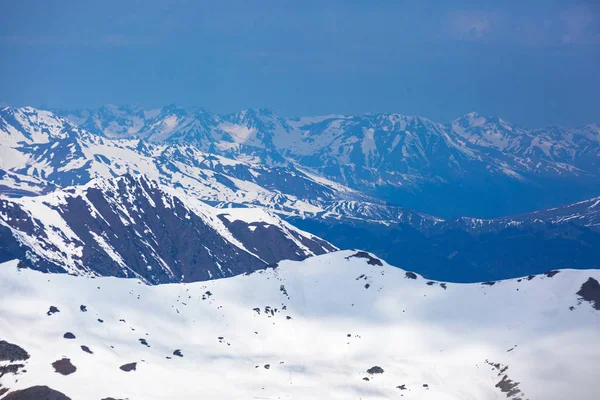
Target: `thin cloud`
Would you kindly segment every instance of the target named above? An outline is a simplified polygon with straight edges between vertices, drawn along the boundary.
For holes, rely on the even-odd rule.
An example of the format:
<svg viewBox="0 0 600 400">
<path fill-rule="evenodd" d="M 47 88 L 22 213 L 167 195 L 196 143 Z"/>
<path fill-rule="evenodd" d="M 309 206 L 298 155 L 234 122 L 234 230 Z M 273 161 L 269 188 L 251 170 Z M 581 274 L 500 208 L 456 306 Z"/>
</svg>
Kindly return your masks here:
<svg viewBox="0 0 600 400">
<path fill-rule="evenodd" d="M 458 12 L 453 12 L 448 15 L 449 26 L 450 32 L 455 39 L 473 41 L 477 41 L 482 40 L 492 32 L 495 22 L 499 19 L 499 14 L 488 12 L 466 11 L 456 11 Z"/>
<path fill-rule="evenodd" d="M 100 46 L 119 47 L 143 45 L 149 45 L 157 42 L 149 38 L 133 37 L 117 34 L 106 34 L 97 37 L 89 38 L 77 38 L 50 36 L 36 36 L 14 35 L 0 35 L 0 45 L 25 46 L 70 46 L 75 47 Z"/>
<path fill-rule="evenodd" d="M 571 7 L 560 14 L 560 19 L 564 31 L 560 41 L 564 44 L 600 44 L 600 18 L 598 13 L 587 4 L 579 4 Z"/>
</svg>

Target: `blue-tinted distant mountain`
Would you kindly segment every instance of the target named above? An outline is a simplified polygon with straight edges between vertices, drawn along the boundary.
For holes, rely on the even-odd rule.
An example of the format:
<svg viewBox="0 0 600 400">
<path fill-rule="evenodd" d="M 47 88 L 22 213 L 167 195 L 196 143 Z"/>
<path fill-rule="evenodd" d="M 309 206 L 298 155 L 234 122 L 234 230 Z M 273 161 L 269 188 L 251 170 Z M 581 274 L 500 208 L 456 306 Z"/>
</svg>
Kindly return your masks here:
<svg viewBox="0 0 600 400">
<path fill-rule="evenodd" d="M 75 120 L 89 131 L 109 137 L 140 137 L 150 141 L 191 144 L 202 150 L 231 158 L 246 160 L 251 159 L 268 166 L 293 164 L 364 193 L 398 204 L 440 216 L 473 215 L 485 217 L 520 213 L 592 197 L 600 193 L 600 127 L 592 125 L 575 128 L 555 127 L 527 130 L 511 124 L 498 117 L 486 118 L 472 112 L 445 125 L 423 118 L 388 113 L 353 116 L 329 116 L 294 118 L 284 118 L 267 109 L 252 109 L 226 115 L 218 115 L 199 109 L 184 109 L 169 105 L 158 110 L 145 111 L 132 107 L 115 108 L 112 115 L 102 108 L 97 111 L 86 111 L 87 118 Z M 83 112 L 59 112 L 68 118 Z"/>
<path fill-rule="evenodd" d="M 377 254 L 381 254 L 407 269 L 413 270 L 431 279 L 442 280 L 447 279 L 460 282 L 489 281 L 542 273 L 553 269 L 568 268 L 584 269 L 600 267 L 600 196 L 589 200 L 523 215 L 486 220 L 465 217 L 444 221 L 419 220 L 414 218 L 377 223 L 345 218 L 306 218 L 292 217 L 287 219 L 296 226 L 320 236 L 341 248 L 359 247 Z"/>
</svg>

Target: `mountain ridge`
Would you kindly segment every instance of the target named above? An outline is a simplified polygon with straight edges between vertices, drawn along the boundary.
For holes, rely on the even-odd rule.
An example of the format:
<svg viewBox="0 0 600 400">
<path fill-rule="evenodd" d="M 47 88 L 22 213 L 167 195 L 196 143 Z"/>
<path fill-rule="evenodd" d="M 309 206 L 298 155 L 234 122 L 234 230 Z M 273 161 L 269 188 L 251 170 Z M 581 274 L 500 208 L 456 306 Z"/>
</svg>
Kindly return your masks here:
<svg viewBox="0 0 600 400">
<path fill-rule="evenodd" d="M 322 240 L 299 230 L 260 209 L 217 210 L 174 189 L 164 187 L 142 176 L 125 175 L 114 179 L 95 179 L 82 186 L 70 187 L 46 195 L 16 199 L 0 197 L 0 235 L 2 239 L 0 259 L 23 258 L 28 265 L 45 271 L 96 276 L 136 277 L 150 283 L 183 282 L 205 280 L 248 272 L 285 259 L 302 259 L 311 255 L 332 251 L 334 247 Z M 252 230 L 256 235 L 243 235 L 244 230 Z M 269 238 L 265 243 L 258 237 Z"/>
</svg>

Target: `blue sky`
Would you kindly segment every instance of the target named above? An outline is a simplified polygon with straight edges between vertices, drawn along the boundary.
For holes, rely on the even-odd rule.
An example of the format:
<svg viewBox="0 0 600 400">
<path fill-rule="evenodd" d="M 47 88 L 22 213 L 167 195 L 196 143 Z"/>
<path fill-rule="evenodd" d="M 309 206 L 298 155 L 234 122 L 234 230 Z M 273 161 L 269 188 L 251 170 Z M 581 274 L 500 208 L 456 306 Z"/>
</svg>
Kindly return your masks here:
<svg viewBox="0 0 600 400">
<path fill-rule="evenodd" d="M 443 123 L 470 111 L 497 116 L 525 126 L 574 125 L 600 121 L 600 2 L 593 0 L 457 1 L 256 1 L 248 0 L 196 1 L 21 1 L 0 1 L 0 101 L 10 104 L 68 108 L 96 107 L 106 103 L 125 104 L 138 103 L 148 107 L 175 103 L 223 113 L 250 107 L 265 107 L 287 116 L 339 113 L 394 112 L 423 115 Z"/>
</svg>

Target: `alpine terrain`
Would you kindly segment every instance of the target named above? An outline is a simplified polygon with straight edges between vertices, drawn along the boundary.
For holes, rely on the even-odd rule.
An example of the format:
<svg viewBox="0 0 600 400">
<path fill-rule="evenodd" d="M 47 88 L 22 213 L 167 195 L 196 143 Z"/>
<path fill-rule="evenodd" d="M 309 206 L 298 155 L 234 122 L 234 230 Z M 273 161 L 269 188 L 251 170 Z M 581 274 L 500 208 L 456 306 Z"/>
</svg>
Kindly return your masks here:
<svg viewBox="0 0 600 400">
<path fill-rule="evenodd" d="M 470 284 L 458 284 L 427 280 L 416 274 L 393 267 L 367 252 L 339 251 L 298 262 L 288 261 L 244 275 L 204 282 L 146 286 L 141 280 L 45 274 L 22 267 L 16 260 L 0 265 L 0 343 L 1 393 L 8 391 L 5 399 L 41 398 L 86 399 L 295 398 L 373 399 L 390 398 L 425 399 L 596 399 L 600 394 L 596 367 L 600 352 L 598 332 L 600 321 L 600 270 L 562 270 L 510 280 Z"/>
</svg>

